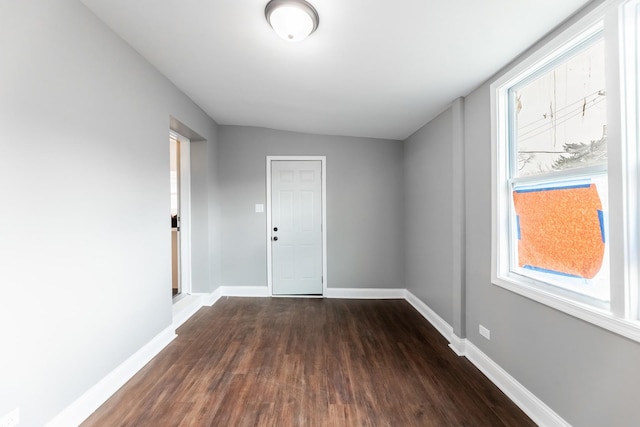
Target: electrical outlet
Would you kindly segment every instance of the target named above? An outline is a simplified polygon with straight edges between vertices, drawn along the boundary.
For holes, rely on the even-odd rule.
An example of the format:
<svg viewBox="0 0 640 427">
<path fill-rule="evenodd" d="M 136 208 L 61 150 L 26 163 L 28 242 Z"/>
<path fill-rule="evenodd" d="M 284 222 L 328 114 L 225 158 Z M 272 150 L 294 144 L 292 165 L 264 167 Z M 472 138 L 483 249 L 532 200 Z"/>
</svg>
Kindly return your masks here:
<svg viewBox="0 0 640 427">
<path fill-rule="evenodd" d="M 19 408 L 17 408 L 12 411 L 0 419 L 0 427 L 14 427 L 18 425 L 20 420 L 20 413 Z"/>
<path fill-rule="evenodd" d="M 490 330 L 485 327 L 481 325 L 479 325 L 479 334 L 488 340 L 490 340 Z"/>
</svg>

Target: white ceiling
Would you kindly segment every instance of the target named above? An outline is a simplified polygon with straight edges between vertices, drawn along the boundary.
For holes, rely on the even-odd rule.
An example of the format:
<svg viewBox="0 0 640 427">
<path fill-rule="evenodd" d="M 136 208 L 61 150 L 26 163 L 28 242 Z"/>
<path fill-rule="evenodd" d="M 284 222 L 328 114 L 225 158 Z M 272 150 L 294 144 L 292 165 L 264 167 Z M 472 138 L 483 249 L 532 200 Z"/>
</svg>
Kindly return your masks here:
<svg viewBox="0 0 640 427">
<path fill-rule="evenodd" d="M 274 33 L 264 18 L 265 0 L 81 0 L 100 18 L 193 100 L 219 124 L 246 125 L 321 134 L 374 137 L 403 140 L 443 110 L 455 98 L 466 95 L 519 54 L 585 4 L 585 0 L 310 0 L 321 16 L 318 31 L 301 43 L 286 43 Z"/>
</svg>

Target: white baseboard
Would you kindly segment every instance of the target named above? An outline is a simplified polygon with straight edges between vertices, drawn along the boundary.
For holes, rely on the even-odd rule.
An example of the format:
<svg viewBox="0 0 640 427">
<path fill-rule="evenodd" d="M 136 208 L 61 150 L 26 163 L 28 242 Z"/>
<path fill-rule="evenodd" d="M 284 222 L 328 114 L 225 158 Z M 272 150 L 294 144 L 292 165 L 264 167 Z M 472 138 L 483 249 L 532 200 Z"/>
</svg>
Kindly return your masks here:
<svg viewBox="0 0 640 427">
<path fill-rule="evenodd" d="M 537 424 L 541 426 L 558 427 L 570 427 L 570 424 L 567 422 L 516 380 L 484 353 L 469 341 L 464 339 L 466 352 L 465 355 L 477 368 L 499 388 L 524 412 Z"/>
<path fill-rule="evenodd" d="M 213 293 L 194 293 L 186 296 L 173 304 L 173 327 L 176 329 L 184 323 L 199 310 L 202 306 L 211 306 L 222 297 L 222 290 L 219 286 Z"/>
<path fill-rule="evenodd" d="M 221 286 L 221 296 L 246 297 L 270 297 L 267 286 Z"/>
<path fill-rule="evenodd" d="M 204 301 L 208 294 L 191 294 L 186 296 L 179 301 L 173 304 L 173 326 L 174 330 L 181 326 L 185 322 L 204 305 Z"/>
<path fill-rule="evenodd" d="M 64 427 L 77 426 L 85 420 L 154 357 L 162 350 L 176 337 L 173 326 L 169 326 L 100 381 L 48 423 L 45 427 Z"/>
<path fill-rule="evenodd" d="M 361 299 L 404 299 L 406 290 L 400 289 L 354 288 L 327 288 L 324 293 L 323 297 L 328 298 Z M 221 293 L 220 296 L 245 297 L 271 297 L 267 287 L 257 286 L 223 286 L 219 288 Z"/>
<path fill-rule="evenodd" d="M 570 425 L 550 408 L 468 340 L 457 337 L 453 332 L 453 328 L 429 307 L 409 291 L 406 290 L 406 300 L 428 321 L 450 342 L 449 347 L 459 356 L 464 356 L 469 360 L 490 380 L 501 390 L 524 412 L 536 423 L 541 426 L 556 427 L 569 427 Z"/>
<path fill-rule="evenodd" d="M 459 338 L 455 337 L 452 327 L 425 303 L 408 290 L 406 290 L 406 295 L 405 299 L 428 321 L 436 328 L 444 338 L 451 343 L 455 340 L 459 340 Z"/>
<path fill-rule="evenodd" d="M 203 304 L 205 306 L 212 306 L 223 296 L 221 287 L 218 287 L 215 291 L 209 294 L 202 294 L 204 295 Z"/>
<path fill-rule="evenodd" d="M 388 289 L 366 288 L 327 288 L 324 293 L 324 297 L 329 298 L 358 299 L 405 299 L 405 289 Z"/>
<path fill-rule="evenodd" d="M 457 335 L 453 334 L 452 335 L 449 346 L 458 356 L 465 356 L 466 352 L 466 347 L 467 341 L 468 340 L 459 338 Z"/>
</svg>

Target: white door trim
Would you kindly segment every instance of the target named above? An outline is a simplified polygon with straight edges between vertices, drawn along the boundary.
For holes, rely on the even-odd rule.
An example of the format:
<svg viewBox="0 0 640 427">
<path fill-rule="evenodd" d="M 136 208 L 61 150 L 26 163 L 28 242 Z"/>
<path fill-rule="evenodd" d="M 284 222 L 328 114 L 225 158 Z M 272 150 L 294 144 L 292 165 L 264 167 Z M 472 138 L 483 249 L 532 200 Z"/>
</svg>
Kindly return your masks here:
<svg viewBox="0 0 640 427">
<path fill-rule="evenodd" d="M 327 276 L 327 233 L 326 210 L 326 156 L 266 156 L 266 232 L 267 254 L 267 275 L 268 295 L 273 296 L 272 282 L 273 280 L 272 271 L 271 222 L 271 184 L 271 161 L 321 161 L 321 173 L 322 223 L 322 259 L 323 295 L 326 295 L 327 285 L 328 281 Z"/>
<path fill-rule="evenodd" d="M 171 130 L 170 135 L 180 141 L 180 148 L 181 152 L 180 159 L 180 239 L 180 264 L 181 296 L 187 295 L 192 293 L 192 275 L 191 252 L 191 200 L 190 196 L 191 192 L 190 149 L 190 139 L 176 132 Z"/>
</svg>

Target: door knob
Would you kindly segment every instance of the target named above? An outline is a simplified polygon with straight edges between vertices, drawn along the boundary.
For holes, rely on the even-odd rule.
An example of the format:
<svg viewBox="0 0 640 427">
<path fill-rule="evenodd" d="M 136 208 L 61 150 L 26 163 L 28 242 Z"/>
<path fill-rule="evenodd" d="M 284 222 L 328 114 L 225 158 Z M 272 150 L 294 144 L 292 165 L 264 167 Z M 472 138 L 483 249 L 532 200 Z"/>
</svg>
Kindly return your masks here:
<svg viewBox="0 0 640 427">
<path fill-rule="evenodd" d="M 278 239 L 278 237 L 276 236 L 272 238 L 274 239 L 272 240 L 277 241 Z"/>
</svg>

